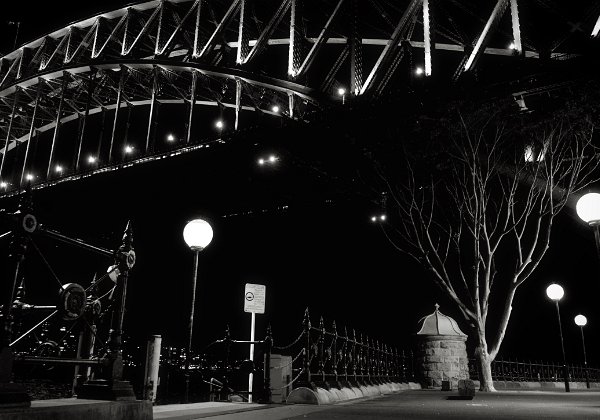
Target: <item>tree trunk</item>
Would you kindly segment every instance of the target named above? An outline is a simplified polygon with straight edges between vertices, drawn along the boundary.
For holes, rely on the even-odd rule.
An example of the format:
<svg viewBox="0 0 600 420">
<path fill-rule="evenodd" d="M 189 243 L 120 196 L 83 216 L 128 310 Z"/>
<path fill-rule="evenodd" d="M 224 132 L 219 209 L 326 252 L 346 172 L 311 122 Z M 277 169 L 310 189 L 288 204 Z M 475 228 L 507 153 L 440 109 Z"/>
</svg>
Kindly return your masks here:
<svg viewBox="0 0 600 420">
<path fill-rule="evenodd" d="M 487 392 L 495 392 L 495 390 L 492 378 L 491 367 L 492 359 L 488 353 L 484 342 L 483 346 L 478 346 L 476 350 L 476 362 L 478 366 L 479 379 L 480 383 L 480 391 Z"/>
</svg>

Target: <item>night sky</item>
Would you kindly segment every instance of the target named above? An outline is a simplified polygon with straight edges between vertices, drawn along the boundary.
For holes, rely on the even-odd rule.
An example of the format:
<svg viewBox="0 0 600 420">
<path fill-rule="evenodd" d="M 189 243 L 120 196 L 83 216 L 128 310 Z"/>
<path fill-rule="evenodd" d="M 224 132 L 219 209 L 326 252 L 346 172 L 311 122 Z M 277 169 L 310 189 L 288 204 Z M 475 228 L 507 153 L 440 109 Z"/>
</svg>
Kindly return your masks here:
<svg viewBox="0 0 600 420">
<path fill-rule="evenodd" d="M 263 135 L 268 141 L 235 142 L 221 147 L 192 153 L 34 192 L 34 206 L 41 222 L 62 232 L 108 248 L 116 248 L 128 219 L 133 224 L 137 263 L 131 274 L 125 329 L 137 341 L 151 334 L 161 334 L 166 343 L 184 344 L 191 286 L 193 254 L 183 242 L 182 231 L 188 219 L 205 217 L 214 229 L 214 240 L 200 255 L 195 335 L 198 345 L 218 338 L 228 323 L 237 339 L 247 338 L 251 315 L 243 313 L 243 294 L 245 282 L 267 285 L 267 314 L 257 316 L 257 337 L 263 336 L 267 322 L 272 325 L 276 342 L 283 344 L 299 334 L 304 310 L 309 306 L 314 324 L 322 314 L 327 321 L 351 327 L 399 348 L 410 348 L 419 318 L 432 312 L 437 302 L 442 312 L 456 318 L 464 332 L 469 331 L 459 313 L 435 287 L 427 272 L 406 256 L 397 252 L 369 217 L 379 209 L 372 194 L 319 169 L 321 153 L 340 154 L 340 159 L 351 159 L 342 148 L 320 148 L 325 138 L 310 138 L 300 156 L 296 154 L 299 136 L 285 143 L 293 127 L 281 130 L 282 145 L 273 140 L 280 136 L 275 130 Z M 579 331 L 572 319 L 578 312 L 587 316 L 586 339 L 589 365 L 598 366 L 600 319 L 597 302 L 600 291 L 600 263 L 595 251 L 592 231 L 577 218 L 574 208 L 568 208 L 556 219 L 551 246 L 540 268 L 518 291 L 501 355 L 526 359 L 561 360 L 554 305 L 545 298 L 545 287 L 554 280 L 564 285 L 565 297 L 561 303 L 567 357 L 578 364 L 582 359 Z M 84 5 L 73 2 L 13 3 L 0 22 L 4 43 L 2 53 L 10 50 L 12 29 L 5 21 L 22 21 L 19 43 L 95 13 L 123 6 L 128 2 L 106 1 Z M 94 272 L 104 270 L 110 263 L 79 251 L 41 239 L 39 244 L 62 280 L 88 284 Z M 281 157 L 275 167 L 258 167 L 256 160 L 271 152 Z M 50 296 L 53 285 L 49 279 L 34 278 L 28 288 L 47 288 Z M 12 210 L 15 200 L 0 200 L 0 207 Z"/>
</svg>

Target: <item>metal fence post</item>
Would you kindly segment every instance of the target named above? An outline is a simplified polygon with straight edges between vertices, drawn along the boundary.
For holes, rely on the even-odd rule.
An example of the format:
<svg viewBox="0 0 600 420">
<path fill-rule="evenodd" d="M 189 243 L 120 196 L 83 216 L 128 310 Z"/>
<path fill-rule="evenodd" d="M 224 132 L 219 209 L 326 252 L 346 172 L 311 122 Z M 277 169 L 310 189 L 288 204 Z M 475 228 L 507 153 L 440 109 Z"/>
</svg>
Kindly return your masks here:
<svg viewBox="0 0 600 420">
<path fill-rule="evenodd" d="M 320 317 L 319 326 L 318 351 L 318 369 L 319 367 L 318 373 L 323 383 L 325 382 L 325 356 L 324 351 L 325 333 L 325 329 L 323 317 Z"/>
<path fill-rule="evenodd" d="M 264 368 L 264 391 L 264 395 L 263 397 L 266 403 L 272 403 L 271 380 L 271 355 L 273 342 L 271 325 L 269 324 L 267 327 L 266 336 L 264 342 L 265 348 L 264 355 L 265 353 Z"/>
<path fill-rule="evenodd" d="M 339 360 L 338 359 L 337 342 L 338 336 L 336 324 L 335 319 L 332 324 L 333 336 L 333 340 L 331 348 L 332 366 L 332 372 L 334 376 L 335 383 L 339 386 L 338 379 L 338 371 L 337 369 Z"/>
<path fill-rule="evenodd" d="M 343 362 L 344 374 L 346 385 L 348 384 L 348 361 L 349 357 L 348 350 L 348 331 L 346 326 L 344 326 L 344 335 L 343 356 Z"/>
<path fill-rule="evenodd" d="M 306 386 L 311 387 L 311 374 L 310 370 L 311 352 L 311 343 L 310 334 L 311 326 L 308 307 L 306 308 L 304 317 L 303 322 L 303 332 L 305 339 L 305 344 L 303 358 L 304 380 Z"/>
</svg>

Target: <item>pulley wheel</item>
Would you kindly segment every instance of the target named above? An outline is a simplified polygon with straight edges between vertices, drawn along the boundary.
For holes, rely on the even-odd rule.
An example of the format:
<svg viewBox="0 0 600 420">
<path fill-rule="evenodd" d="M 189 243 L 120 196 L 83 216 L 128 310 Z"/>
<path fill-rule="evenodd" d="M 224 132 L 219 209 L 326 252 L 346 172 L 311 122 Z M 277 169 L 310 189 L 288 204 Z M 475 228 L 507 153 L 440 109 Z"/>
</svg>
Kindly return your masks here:
<svg viewBox="0 0 600 420">
<path fill-rule="evenodd" d="M 84 288 L 78 284 L 74 283 L 69 283 L 62 286 L 59 295 L 59 304 L 57 305 L 57 309 L 62 319 L 68 321 L 74 321 L 83 315 L 86 305 L 86 294 Z"/>
</svg>

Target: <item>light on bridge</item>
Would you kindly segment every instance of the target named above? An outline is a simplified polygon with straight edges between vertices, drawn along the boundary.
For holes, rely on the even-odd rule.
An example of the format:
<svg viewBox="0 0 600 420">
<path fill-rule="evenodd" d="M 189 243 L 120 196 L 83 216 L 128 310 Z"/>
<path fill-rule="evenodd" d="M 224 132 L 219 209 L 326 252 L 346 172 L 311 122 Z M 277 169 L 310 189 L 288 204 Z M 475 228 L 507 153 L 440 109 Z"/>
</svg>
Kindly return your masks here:
<svg viewBox="0 0 600 420">
<path fill-rule="evenodd" d="M 217 120 L 215 124 L 215 127 L 220 130 L 222 130 L 224 127 L 224 122 L 221 120 Z"/>
<path fill-rule="evenodd" d="M 424 74 L 424 71 L 422 67 L 416 67 L 415 72 L 416 75 L 420 76 Z"/>
<path fill-rule="evenodd" d="M 5 189 L 8 187 L 8 183 L 3 181 L 1 182 L 0 183 L 0 188 Z"/>
<path fill-rule="evenodd" d="M 172 134 L 168 134 L 166 140 L 169 142 L 174 142 L 175 140 L 175 136 Z"/>
<path fill-rule="evenodd" d="M 124 152 L 125 154 L 129 154 L 133 153 L 134 150 L 133 146 L 127 145 L 124 148 Z"/>
<path fill-rule="evenodd" d="M 279 159 L 279 157 L 273 154 L 272 154 L 265 158 L 260 157 L 257 161 L 260 166 L 262 166 L 266 164 L 274 165 Z"/>
<path fill-rule="evenodd" d="M 57 164 L 55 167 L 55 172 L 60 174 L 61 173 L 62 173 L 64 169 L 61 165 Z"/>
<path fill-rule="evenodd" d="M 277 113 L 281 112 L 280 111 L 280 110 L 279 106 L 275 105 L 272 108 L 272 112 Z"/>
<path fill-rule="evenodd" d="M 508 49 L 515 50 L 516 48 L 516 46 L 514 42 L 511 42 L 508 47 Z"/>
<path fill-rule="evenodd" d="M 87 161 L 89 164 L 93 164 L 96 163 L 97 159 L 95 156 L 90 155 L 89 157 L 88 155 Z"/>
<path fill-rule="evenodd" d="M 31 181 L 35 178 L 33 174 L 29 173 L 27 173 L 25 177 L 25 178 L 27 181 Z"/>
<path fill-rule="evenodd" d="M 387 218 L 386 214 L 381 214 L 379 215 L 375 215 L 371 216 L 371 220 L 373 223 L 380 222 L 384 222 Z"/>
</svg>

